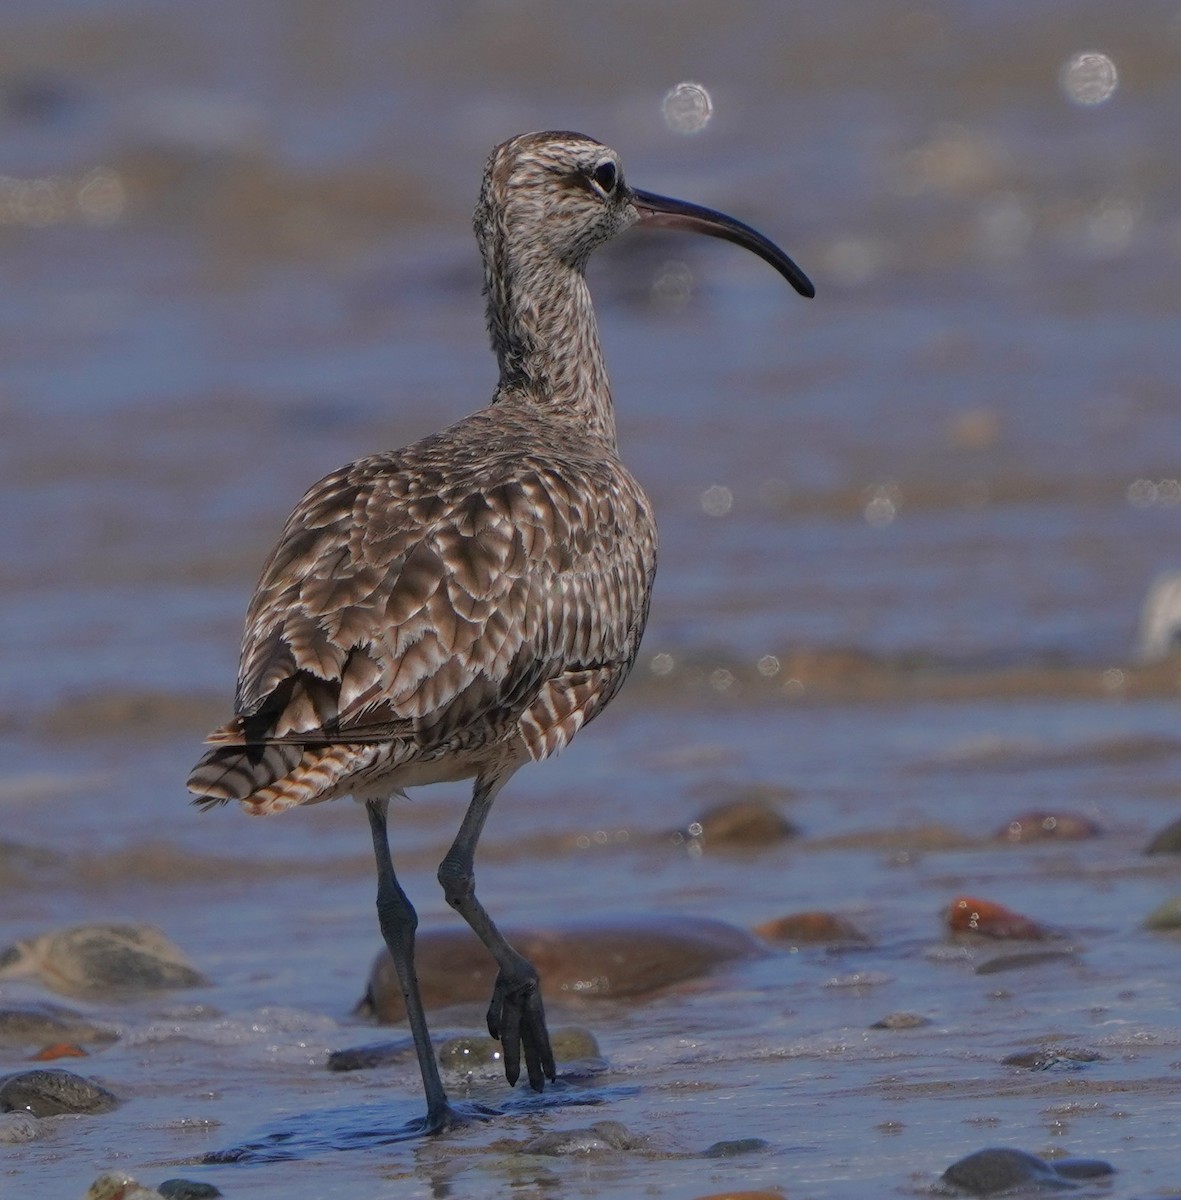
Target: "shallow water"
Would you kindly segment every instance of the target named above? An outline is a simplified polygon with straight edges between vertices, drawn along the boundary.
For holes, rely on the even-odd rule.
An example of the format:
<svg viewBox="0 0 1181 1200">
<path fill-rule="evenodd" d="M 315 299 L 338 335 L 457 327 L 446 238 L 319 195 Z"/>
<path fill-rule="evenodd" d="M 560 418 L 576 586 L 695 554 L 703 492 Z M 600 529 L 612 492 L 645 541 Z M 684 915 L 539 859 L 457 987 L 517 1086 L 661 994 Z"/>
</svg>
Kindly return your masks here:
<svg viewBox="0 0 1181 1200">
<path fill-rule="evenodd" d="M 14 2 L 4 9 L 0 205 L 0 598 L 0 838 L 47 853 L 3 860 L 0 944 L 82 919 L 156 922 L 214 981 L 208 989 L 86 1010 L 120 1028 L 120 1042 L 66 1064 L 127 1098 L 115 1114 L 44 1119 L 39 1140 L 5 1147 L 0 1174 L 12 1195 L 80 1195 L 101 1170 L 211 1179 L 230 1197 L 485 1194 L 690 1197 L 741 1185 L 823 1198 L 925 1194 L 950 1162 L 987 1144 L 1108 1159 L 1119 1174 L 1083 1192 L 1148 1197 L 1178 1193 L 1178 941 L 1139 928 L 1146 913 L 1181 889 L 1181 863 L 1141 850 L 1177 813 L 1181 745 L 1175 669 L 1131 665 L 1138 606 L 1154 574 L 1178 566 L 1181 217 L 1177 214 L 1181 31 L 1175 4 L 847 2 L 813 6 L 680 4 L 674 29 L 658 6 L 398 5 L 187 6 Z M 323 1069 L 327 1052 L 382 1036 L 350 1015 L 377 946 L 364 819 L 351 803 L 266 821 L 188 808 L 182 780 L 230 700 L 241 617 L 263 555 L 302 489 L 349 458 L 423 434 L 481 404 L 493 385 L 469 218 L 486 150 L 511 133 L 546 126 L 580 128 L 618 147 L 636 184 L 730 210 L 779 239 L 818 284 L 810 305 L 734 247 L 632 235 L 591 268 L 626 458 L 655 499 L 663 558 L 642 658 L 623 696 L 561 759 L 519 774 L 499 803 L 479 858 L 481 896 L 499 921 L 677 912 L 749 927 L 800 908 L 838 910 L 867 932 L 867 949 L 776 951 L 640 1002 L 547 1000 L 553 1021 L 592 1028 L 609 1070 L 536 1099 L 489 1077 L 452 1091 L 505 1114 L 435 1143 L 390 1140 L 421 1108 L 414 1065 L 339 1075 Z M 973 974 L 1007 945 L 948 941 L 940 915 L 958 893 L 994 898 L 1055 928 L 1074 953 L 1023 970 Z M 426 927 L 451 923 L 433 874 L 464 806 L 462 788 L 421 791 L 395 818 L 395 856 Z M 758 852 L 699 847 L 670 837 L 711 803 L 767 785 L 803 837 Z M 537 1134 L 619 1120 L 642 1144 L 596 1157 L 541 1158 L 519 1152 Z M 1081 812 L 1104 830 L 1090 841 L 1007 846 L 993 835 L 1029 810 Z M 1071 103 L 1059 72 L 1081 50 L 1109 54 L 1120 84 L 1104 104 Z M 660 99 L 686 76 L 711 90 L 715 116 L 695 138 L 669 131 Z M 1051 1046 L 1101 1054 L 1076 1070 L 1005 1067 L 1006 1055 Z M 277 1141 L 288 1159 L 200 1166 L 202 1155 Z M 750 1136 L 769 1145 L 738 1160 L 701 1157 L 711 1144 Z M 438 1033 L 479 1030 L 478 1007 L 437 1017 Z M 930 1017 L 918 1030 L 869 1029 L 890 1011 Z M 35 983 L 1 982 L 0 1004 L 46 996 Z M 0 1072 L 20 1070 L 24 1054 L 2 1050 Z"/>
</svg>

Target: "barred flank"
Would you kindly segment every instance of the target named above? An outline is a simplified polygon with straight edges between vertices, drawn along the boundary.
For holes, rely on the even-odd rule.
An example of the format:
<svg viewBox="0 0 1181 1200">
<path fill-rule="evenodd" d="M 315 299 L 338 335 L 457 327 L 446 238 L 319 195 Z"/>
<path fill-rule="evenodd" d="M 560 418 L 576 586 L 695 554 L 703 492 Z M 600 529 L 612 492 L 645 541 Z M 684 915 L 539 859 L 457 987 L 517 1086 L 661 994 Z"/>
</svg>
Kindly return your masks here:
<svg viewBox="0 0 1181 1200">
<path fill-rule="evenodd" d="M 348 776 L 371 765 L 378 751 L 374 746 L 336 745 L 310 748 L 288 743 L 258 743 L 245 746 L 221 746 L 208 751 L 198 763 L 187 781 L 188 789 L 195 794 L 194 803 L 206 809 L 237 799 L 252 815 L 266 815 L 312 801 L 329 798 L 338 784 Z"/>
</svg>

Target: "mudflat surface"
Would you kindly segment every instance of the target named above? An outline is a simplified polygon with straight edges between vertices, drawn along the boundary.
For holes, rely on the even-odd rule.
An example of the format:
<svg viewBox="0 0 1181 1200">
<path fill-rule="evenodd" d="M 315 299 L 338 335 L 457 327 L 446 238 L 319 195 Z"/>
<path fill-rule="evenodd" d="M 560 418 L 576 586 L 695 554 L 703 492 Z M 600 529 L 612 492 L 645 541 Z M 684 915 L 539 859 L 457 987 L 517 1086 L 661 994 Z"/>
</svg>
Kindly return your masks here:
<svg viewBox="0 0 1181 1200">
<path fill-rule="evenodd" d="M 15 1 L 2 16 L 0 225 L 0 946 L 88 921 L 152 924 L 210 981 L 198 989 L 76 1002 L 84 1020 L 119 1034 L 60 1062 L 120 1098 L 114 1111 L 9 1123 L 0 1176 L 5 1194 L 79 1196 L 102 1170 L 211 1180 L 229 1197 L 702 1195 L 741 1186 L 823 1198 L 926 1194 L 949 1164 L 988 1145 L 1108 1161 L 1118 1174 L 1078 1186 L 1105 1195 L 1165 1197 L 1178 1191 L 1178 939 L 1141 922 L 1181 889 L 1181 858 L 1142 850 L 1178 813 L 1181 734 L 1176 668 L 1132 661 L 1138 608 L 1155 574 L 1181 565 L 1178 117 L 1181 113 L 1181 24 L 1172 3 L 872 3 L 677 5 L 674 36 L 660 6 L 427 5 L 152 6 Z M 606 1069 L 577 1074 L 539 1100 L 508 1089 L 493 1070 L 448 1075 L 453 1094 L 501 1114 L 438 1142 L 398 1140 L 422 1105 L 413 1058 L 363 1072 L 328 1072 L 327 1053 L 403 1034 L 352 1015 L 377 948 L 366 821 L 350 802 L 264 821 L 190 809 L 182 784 L 206 730 L 229 713 L 242 613 L 270 542 L 307 484 L 353 457 L 422 435 L 482 404 L 494 386 L 469 219 L 487 149 L 513 132 L 575 127 L 617 147 L 634 184 L 731 211 L 779 240 L 817 282 L 811 304 L 734 246 L 632 234 L 591 265 L 625 458 L 653 496 L 662 530 L 662 562 L 641 661 L 622 696 L 560 759 L 520 773 L 497 803 L 477 866 L 483 902 L 509 928 L 599 920 L 642 934 L 656 913 L 750 929 L 806 909 L 839 914 L 864 940 L 770 946 L 639 997 L 550 996 L 551 1021 L 591 1030 Z M 466 802 L 462 786 L 420 791 L 391 818 L 396 861 L 427 929 L 453 925 L 433 876 Z M 692 831 L 712 804 L 753 797 L 782 815 L 798 836 L 743 842 Z M 949 933 L 945 913 L 963 895 L 1005 905 L 1054 935 L 1033 943 Z M 661 98 L 686 77 L 710 90 L 714 117 L 692 138 L 669 129 Z M 1118 72 L 1110 99 L 1083 105 L 1069 61 L 1093 50 Z M 33 977 L 0 980 L 0 1009 L 74 1002 Z M 437 1033 L 479 1035 L 482 1003 L 438 1009 Z M 38 1046 L 4 1042 L 0 1074 L 29 1070 Z M 1038 814 L 1058 814 L 1039 839 L 1005 835 Z"/>
</svg>

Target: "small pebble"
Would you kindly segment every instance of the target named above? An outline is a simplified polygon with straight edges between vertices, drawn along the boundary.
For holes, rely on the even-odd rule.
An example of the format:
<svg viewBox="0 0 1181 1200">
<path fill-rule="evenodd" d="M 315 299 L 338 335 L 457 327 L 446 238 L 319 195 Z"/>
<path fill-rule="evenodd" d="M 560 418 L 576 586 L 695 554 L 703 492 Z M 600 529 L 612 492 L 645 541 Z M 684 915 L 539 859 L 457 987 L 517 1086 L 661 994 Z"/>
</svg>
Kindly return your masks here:
<svg viewBox="0 0 1181 1200">
<path fill-rule="evenodd" d="M 174 1178 L 165 1181 L 158 1186 L 157 1193 L 169 1200 L 215 1200 L 223 1194 L 216 1186 L 204 1181 L 196 1181 L 179 1178 Z"/>
<path fill-rule="evenodd" d="M 327 1070 L 340 1072 L 372 1069 L 378 1067 L 393 1065 L 413 1058 L 415 1054 L 415 1046 L 412 1038 L 403 1038 L 395 1040 L 376 1043 L 330 1052 L 327 1061 Z"/>
<path fill-rule="evenodd" d="M 1064 1049 L 1060 1051 L 1038 1049 L 1016 1053 L 1002 1058 L 1002 1065 L 1013 1066 L 1031 1070 L 1042 1070 L 1058 1068 L 1067 1069 L 1079 1069 L 1086 1064 L 1101 1060 L 1102 1056 L 1093 1051 Z"/>
<path fill-rule="evenodd" d="M 712 1193 L 693 1198 L 695 1200 L 786 1200 L 784 1193 L 780 1191 L 753 1190 L 731 1190 L 719 1193 Z"/>
<path fill-rule="evenodd" d="M 473 1075 L 487 1074 L 497 1076 L 502 1072 L 502 1059 L 500 1043 L 482 1034 L 478 1035 L 462 1035 L 447 1039 L 440 1044 L 437 1051 L 441 1069 Z M 597 1041 L 589 1031 L 579 1026 L 554 1028 L 550 1036 L 552 1052 L 562 1074 L 567 1075 L 567 1064 L 575 1064 L 575 1074 L 596 1073 L 605 1067 Z"/>
<path fill-rule="evenodd" d="M 1061 1159 L 1049 1162 L 1025 1151 L 1009 1148 L 987 1148 L 969 1155 L 953 1164 L 942 1175 L 944 1183 L 975 1196 L 989 1196 L 1022 1188 L 1039 1189 L 1068 1189 L 1074 1187 L 1072 1179 L 1095 1178 L 1113 1173 L 1113 1169 L 1109 1164 L 1094 1160 Z"/>
<path fill-rule="evenodd" d="M 491 1074 L 494 1069 L 499 1072 L 501 1060 L 500 1043 L 486 1036 L 474 1035 L 459 1035 L 445 1040 L 438 1046 L 437 1055 L 440 1068 L 447 1071 L 462 1072 L 474 1074 Z"/>
<path fill-rule="evenodd" d="M 5 838 L 0 837 L 0 875 L 7 884 L 18 871 L 25 871 L 42 876 L 65 863 L 65 857 L 58 852 L 28 845 Z M 33 777 L 29 777 L 29 790 L 24 792 L 25 798 L 31 800 L 44 793 Z M 18 785 L 15 791 L 9 790 L 8 794 L 18 797 L 23 793 Z M 6 788 L 13 788 L 10 780 Z"/>
<path fill-rule="evenodd" d="M 1065 812 L 1052 812 L 1036 811 L 1013 818 L 995 835 L 998 840 L 1018 844 L 1050 840 L 1065 841 L 1084 840 L 1102 835 L 1102 830 L 1095 822 L 1080 814 Z"/>
<path fill-rule="evenodd" d="M 1143 851 L 1146 855 L 1167 854 L 1181 854 L 1181 818 L 1167 825 L 1155 834 Z"/>
<path fill-rule="evenodd" d="M 29 1057 L 29 1061 L 53 1061 L 58 1059 L 70 1057 L 77 1058 L 88 1057 L 88 1051 L 73 1043 L 57 1042 L 44 1047 Z"/>
<path fill-rule="evenodd" d="M 43 1128 L 34 1117 L 24 1113 L 13 1113 L 0 1114 L 0 1144 L 20 1144 L 34 1140 L 41 1135 Z"/>
<path fill-rule="evenodd" d="M 110 1172 L 99 1176 L 90 1186 L 85 1195 L 84 1200 L 159 1200 L 160 1192 L 142 1186 L 131 1176 L 121 1173 Z"/>
<path fill-rule="evenodd" d="M 780 945 L 793 946 L 808 944 L 847 944 L 868 945 L 869 941 L 861 931 L 845 917 L 825 911 L 803 911 L 778 918 L 755 927 L 754 932 L 767 940 Z"/>
<path fill-rule="evenodd" d="M 878 1029 L 901 1030 L 920 1028 L 932 1024 L 930 1019 L 915 1013 L 907 1012 L 896 1012 L 887 1015 L 871 1025 L 870 1028 Z"/>
<path fill-rule="evenodd" d="M 602 1054 L 597 1040 L 589 1030 L 580 1026 L 565 1026 L 555 1029 L 551 1035 L 551 1044 L 555 1057 L 559 1062 L 601 1058 Z"/>
<path fill-rule="evenodd" d="M 1170 899 L 1161 904 L 1145 917 L 1142 923 L 1144 929 L 1154 931 L 1169 931 L 1181 928 L 1181 895 Z"/>
<path fill-rule="evenodd" d="M 0 1078 L 0 1112 L 28 1112 L 37 1117 L 51 1116 L 66 1113 L 100 1113 L 110 1111 L 120 1104 L 119 1098 L 95 1083 L 71 1072 L 59 1069 L 36 1069 Z"/>
<path fill-rule="evenodd" d="M 994 902 L 968 896 L 960 896 L 953 900 L 946 912 L 946 922 L 952 934 L 970 934 L 999 939 L 1041 940 L 1052 936 L 1048 930 L 1035 921 Z"/>
<path fill-rule="evenodd" d="M 955 450 L 981 453 L 994 449 L 1003 437 L 1003 421 L 999 410 L 982 406 L 965 409 L 950 416 L 946 423 L 945 434 L 947 444 Z"/>
<path fill-rule="evenodd" d="M 563 1131 L 552 1131 L 541 1135 L 520 1147 L 523 1153 L 546 1156 L 586 1155 L 605 1152 L 636 1149 L 643 1141 L 635 1137 L 618 1121 L 602 1121 L 585 1128 Z"/>
<path fill-rule="evenodd" d="M 738 1139 L 725 1140 L 714 1143 L 703 1152 L 703 1156 L 709 1158 L 732 1158 L 762 1151 L 768 1148 L 771 1144 L 764 1139 L 756 1137 Z"/>
<path fill-rule="evenodd" d="M 207 982 L 178 949 L 157 928 L 146 925 L 99 924 L 69 928 L 18 942 L 0 954 L 0 976 L 33 976 L 54 991 L 86 996 L 133 993 L 140 991 L 201 986 Z"/>
<path fill-rule="evenodd" d="M 1108 1163 L 1102 1160 L 1067 1158 L 1053 1160 L 1051 1164 L 1058 1175 L 1071 1180 L 1087 1180 L 1105 1177 L 1115 1173 L 1115 1169 Z"/>
<path fill-rule="evenodd" d="M 771 804 L 761 799 L 745 798 L 718 803 L 707 809 L 680 832 L 684 840 L 705 845 L 710 848 L 763 848 L 797 837 L 798 829 Z"/>
<path fill-rule="evenodd" d="M 0 1046 L 44 1046 L 57 1043 L 105 1043 L 117 1040 L 114 1032 L 92 1022 L 82 1014 L 65 1007 L 49 1003 L 24 1004 L 0 1008 Z"/>
</svg>

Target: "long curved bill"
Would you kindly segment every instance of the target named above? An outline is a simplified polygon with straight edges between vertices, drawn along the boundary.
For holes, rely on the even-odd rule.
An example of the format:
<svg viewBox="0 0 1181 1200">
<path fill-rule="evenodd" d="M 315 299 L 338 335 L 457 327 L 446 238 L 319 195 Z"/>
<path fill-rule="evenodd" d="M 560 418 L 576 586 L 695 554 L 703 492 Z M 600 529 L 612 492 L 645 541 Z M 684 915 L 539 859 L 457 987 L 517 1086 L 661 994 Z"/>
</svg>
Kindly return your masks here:
<svg viewBox="0 0 1181 1200">
<path fill-rule="evenodd" d="M 756 230 L 735 218 L 705 207 L 639 190 L 632 189 L 632 201 L 642 224 L 651 227 L 694 232 L 726 240 L 746 248 L 771 265 L 805 298 L 814 298 L 815 287 L 798 265 L 776 245 Z"/>
</svg>

